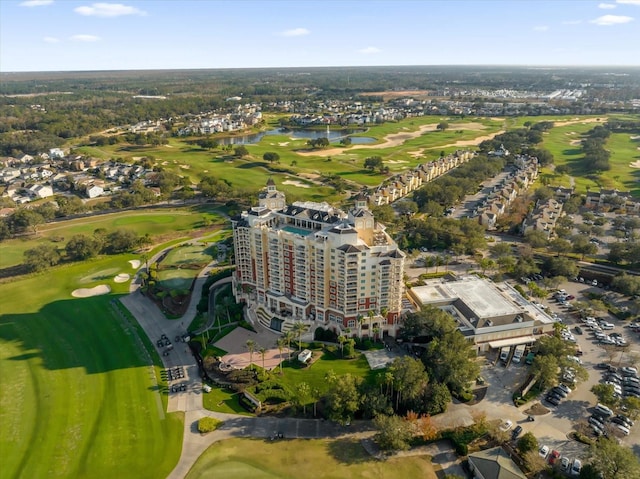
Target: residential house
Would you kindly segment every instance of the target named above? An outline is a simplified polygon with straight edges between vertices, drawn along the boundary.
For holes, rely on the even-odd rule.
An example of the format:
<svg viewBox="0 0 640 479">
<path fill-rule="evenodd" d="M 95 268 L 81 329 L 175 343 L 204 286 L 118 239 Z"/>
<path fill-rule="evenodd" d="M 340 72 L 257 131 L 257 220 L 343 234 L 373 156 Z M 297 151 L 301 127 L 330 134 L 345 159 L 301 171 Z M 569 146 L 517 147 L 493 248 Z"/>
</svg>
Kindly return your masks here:
<svg viewBox="0 0 640 479">
<path fill-rule="evenodd" d="M 104 189 L 103 187 L 96 184 L 90 184 L 86 186 L 85 192 L 88 198 L 92 199 L 103 195 L 104 193 Z"/>
<path fill-rule="evenodd" d="M 469 467 L 475 479 L 527 479 L 527 477 L 505 451 L 499 446 L 494 448 L 485 450 L 469 454 L 468 459 Z"/>
<path fill-rule="evenodd" d="M 554 232 L 557 220 L 562 214 L 562 210 L 563 204 L 552 198 L 538 205 L 523 221 L 522 230 L 524 234 L 531 230 L 544 232 L 547 238 L 551 238 Z"/>
<path fill-rule="evenodd" d="M 29 194 L 33 197 L 37 199 L 46 198 L 54 195 L 53 190 L 51 186 L 47 185 L 35 184 L 28 188 Z"/>
</svg>

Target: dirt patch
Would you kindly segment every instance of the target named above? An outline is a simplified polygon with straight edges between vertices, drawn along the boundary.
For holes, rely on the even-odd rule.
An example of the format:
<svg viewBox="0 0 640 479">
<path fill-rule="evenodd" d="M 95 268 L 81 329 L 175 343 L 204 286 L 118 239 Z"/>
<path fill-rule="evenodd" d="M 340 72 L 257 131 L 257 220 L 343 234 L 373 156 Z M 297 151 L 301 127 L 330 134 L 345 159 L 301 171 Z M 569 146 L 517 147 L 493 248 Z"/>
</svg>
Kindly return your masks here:
<svg viewBox="0 0 640 479">
<path fill-rule="evenodd" d="M 557 122 L 553 122 L 555 127 L 556 126 L 565 126 L 575 124 L 601 123 L 604 123 L 606 120 L 606 118 L 591 118 L 587 119 L 573 118 L 575 119 L 565 121 Z"/>
<path fill-rule="evenodd" d="M 530 408 L 524 411 L 525 414 L 534 416 L 537 415 L 543 415 L 549 413 L 549 409 L 548 409 L 538 402 L 532 404 Z"/>
<path fill-rule="evenodd" d="M 107 285 L 99 285 L 92 288 L 82 288 L 74 290 L 71 294 L 73 297 L 80 298 L 84 298 L 101 295 L 107 294 L 111 292 L 111 288 Z"/>
</svg>

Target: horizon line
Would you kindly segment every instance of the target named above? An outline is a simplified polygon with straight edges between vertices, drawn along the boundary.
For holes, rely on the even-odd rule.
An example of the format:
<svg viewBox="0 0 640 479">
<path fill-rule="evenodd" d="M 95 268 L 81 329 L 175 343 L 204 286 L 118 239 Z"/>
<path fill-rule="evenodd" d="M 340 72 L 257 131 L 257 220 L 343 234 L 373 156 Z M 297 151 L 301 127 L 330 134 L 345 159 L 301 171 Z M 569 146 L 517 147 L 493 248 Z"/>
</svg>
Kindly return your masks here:
<svg viewBox="0 0 640 479">
<path fill-rule="evenodd" d="M 316 65 L 298 66 L 226 67 L 189 67 L 167 68 L 138 68 L 104 69 L 66 70 L 18 70 L 6 71 L 0 70 L 1 75 L 21 74 L 30 73 L 90 73 L 113 72 L 143 72 L 166 71 L 195 71 L 218 70 L 262 70 L 285 69 L 322 69 L 355 68 L 359 69 L 368 68 L 413 67 L 508 67 L 531 68 L 629 68 L 633 69 L 640 68 L 640 64 L 520 64 L 498 63 L 485 63 L 453 64 L 398 64 L 376 65 L 343 65 L 321 66 Z"/>
</svg>

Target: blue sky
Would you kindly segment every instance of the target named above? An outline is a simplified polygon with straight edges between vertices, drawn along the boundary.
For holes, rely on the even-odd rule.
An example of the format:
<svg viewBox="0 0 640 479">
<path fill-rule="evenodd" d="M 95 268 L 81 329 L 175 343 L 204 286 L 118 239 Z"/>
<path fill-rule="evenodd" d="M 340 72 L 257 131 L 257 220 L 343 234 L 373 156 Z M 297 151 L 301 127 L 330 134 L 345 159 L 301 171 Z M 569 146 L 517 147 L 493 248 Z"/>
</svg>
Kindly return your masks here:
<svg viewBox="0 0 640 479">
<path fill-rule="evenodd" d="M 79 70 L 282 67 L 392 65 L 640 65 L 640 0 L 581 1 L 541 0 L 448 0 L 379 1 L 361 0 L 209 1 L 132 1 L 102 2 L 59 0 L 0 0 L 0 71 L 56 71 Z"/>
</svg>

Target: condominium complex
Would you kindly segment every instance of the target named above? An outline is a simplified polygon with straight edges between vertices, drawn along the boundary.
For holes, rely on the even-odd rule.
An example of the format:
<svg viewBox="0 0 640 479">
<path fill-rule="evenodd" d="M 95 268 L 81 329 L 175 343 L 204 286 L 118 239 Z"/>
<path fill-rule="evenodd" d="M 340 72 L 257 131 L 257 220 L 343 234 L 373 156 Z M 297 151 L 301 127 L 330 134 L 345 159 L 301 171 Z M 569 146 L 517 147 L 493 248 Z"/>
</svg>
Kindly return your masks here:
<svg viewBox="0 0 640 479">
<path fill-rule="evenodd" d="M 386 232 L 384 226 L 376 222 L 363 195 L 357 197 L 354 208 L 346 213 L 325 203 L 299 202 L 287 205 L 284 193 L 279 191 L 271 178 L 259 196 L 259 205 L 233 220 L 233 229 L 236 269 L 233 284 L 236 299 L 247 303 L 261 323 L 277 331 L 289 330 L 296 321 L 310 322 L 316 326 L 330 327 L 341 333 L 368 337 L 385 334 L 395 335 L 402 306 L 405 255 Z"/>
</svg>

